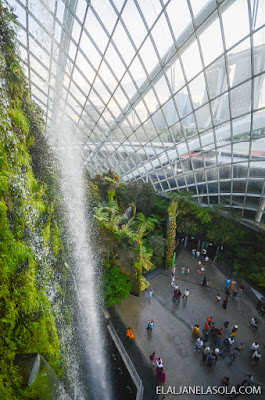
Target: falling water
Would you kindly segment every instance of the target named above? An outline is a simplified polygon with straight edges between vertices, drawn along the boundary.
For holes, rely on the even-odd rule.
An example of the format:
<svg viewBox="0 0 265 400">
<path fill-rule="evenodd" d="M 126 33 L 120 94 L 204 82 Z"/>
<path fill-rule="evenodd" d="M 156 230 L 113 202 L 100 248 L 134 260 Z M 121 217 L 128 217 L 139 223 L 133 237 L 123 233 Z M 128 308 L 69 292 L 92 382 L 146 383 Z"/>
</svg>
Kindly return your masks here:
<svg viewBox="0 0 265 400">
<path fill-rule="evenodd" d="M 68 224 L 68 228 L 72 250 L 72 255 L 74 271 L 73 275 L 75 279 L 79 309 L 82 312 L 78 314 L 80 319 L 79 324 L 80 336 L 86 339 L 81 345 L 84 352 L 82 359 L 88 359 L 89 369 L 89 379 L 93 386 L 92 393 L 93 399 L 98 399 L 111 400 L 111 393 L 110 378 L 107 369 L 104 334 L 100 314 L 99 300 L 98 277 L 97 265 L 90 240 L 89 224 L 87 208 L 85 183 L 83 175 L 83 166 L 80 148 L 74 141 L 72 133 L 69 128 L 62 128 L 63 124 L 56 131 L 56 148 L 57 156 L 60 162 L 62 171 L 61 184 L 67 214 Z"/>
</svg>

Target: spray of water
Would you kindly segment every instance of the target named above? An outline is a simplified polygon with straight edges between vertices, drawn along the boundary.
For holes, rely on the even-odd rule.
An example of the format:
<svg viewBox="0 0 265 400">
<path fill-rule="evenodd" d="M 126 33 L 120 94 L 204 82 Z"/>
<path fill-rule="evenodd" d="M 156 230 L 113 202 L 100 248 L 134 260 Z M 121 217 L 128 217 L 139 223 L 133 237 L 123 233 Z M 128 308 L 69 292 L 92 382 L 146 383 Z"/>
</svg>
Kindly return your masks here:
<svg viewBox="0 0 265 400">
<path fill-rule="evenodd" d="M 104 334 L 100 316 L 98 280 L 98 272 L 96 267 L 96 263 L 89 237 L 89 226 L 84 179 L 83 174 L 82 160 L 80 148 L 74 141 L 72 133 L 66 128 L 62 130 L 62 125 L 56 131 L 56 152 L 61 165 L 62 176 L 61 180 L 61 184 L 68 220 L 68 229 L 71 243 L 75 282 L 79 307 L 81 311 L 79 328 L 83 331 L 80 336 L 86 338 L 82 344 L 86 358 L 89 362 L 89 379 L 93 386 L 93 399 L 110 400 L 112 396 L 109 375 L 107 369 Z"/>
</svg>

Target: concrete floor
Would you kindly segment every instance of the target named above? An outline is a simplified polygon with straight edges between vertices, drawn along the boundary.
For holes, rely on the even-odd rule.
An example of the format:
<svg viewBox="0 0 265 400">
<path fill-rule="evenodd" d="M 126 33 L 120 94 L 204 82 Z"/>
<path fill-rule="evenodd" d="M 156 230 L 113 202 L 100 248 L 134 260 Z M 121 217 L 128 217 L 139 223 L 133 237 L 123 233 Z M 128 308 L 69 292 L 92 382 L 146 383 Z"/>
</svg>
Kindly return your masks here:
<svg viewBox="0 0 265 400">
<path fill-rule="evenodd" d="M 252 372 L 256 383 L 264 385 L 265 369 L 265 342 L 264 331 L 265 317 L 259 317 L 259 327 L 257 332 L 253 332 L 249 326 L 250 318 L 257 315 L 254 303 L 244 295 L 238 296 L 235 302 L 229 297 L 227 309 L 222 309 L 222 300 L 217 306 L 215 302 L 217 293 L 220 292 L 223 300 L 224 296 L 224 285 L 225 277 L 209 260 L 205 273 L 210 280 L 210 290 L 206 291 L 199 285 L 203 277 L 196 272 L 198 259 L 193 259 L 188 251 L 183 249 L 176 261 L 176 281 L 182 292 L 187 288 L 191 291 L 187 301 L 181 299 L 179 304 L 172 301 L 173 291 L 171 284 L 171 271 L 163 272 L 149 279 L 154 295 L 150 300 L 147 289 L 140 297 L 130 296 L 115 308 L 124 324 L 132 327 L 135 337 L 136 344 L 149 362 L 149 356 L 154 350 L 162 358 L 166 375 L 165 392 L 169 386 L 175 386 L 178 392 L 180 386 L 188 385 L 208 386 L 219 385 L 223 376 L 229 376 L 231 385 L 237 385 L 243 381 L 246 372 Z M 202 329 L 208 316 L 212 316 L 217 328 L 222 327 L 225 320 L 229 320 L 230 324 L 226 336 L 231 335 L 231 329 L 235 324 L 239 326 L 234 346 L 235 347 L 243 341 L 245 349 L 232 365 L 228 355 L 219 358 L 217 364 L 212 368 L 207 367 L 202 361 L 202 354 L 194 351 L 196 339 L 191 335 L 191 326 L 198 323 Z M 260 344 L 262 358 L 259 364 L 252 367 L 250 357 L 250 347 L 255 340 Z M 177 398 L 183 400 L 195 398 L 216 399 L 226 397 L 218 395 L 183 395 L 166 394 L 166 400 Z M 265 392 L 261 395 L 238 396 L 239 399 L 244 398 L 251 400 L 265 399 Z M 190 277 L 180 275 L 180 270 L 183 265 L 191 269 Z M 152 332 L 146 331 L 147 323 L 149 319 L 154 319 L 154 327 Z M 210 338 L 209 345 L 213 351 L 216 347 Z"/>
</svg>

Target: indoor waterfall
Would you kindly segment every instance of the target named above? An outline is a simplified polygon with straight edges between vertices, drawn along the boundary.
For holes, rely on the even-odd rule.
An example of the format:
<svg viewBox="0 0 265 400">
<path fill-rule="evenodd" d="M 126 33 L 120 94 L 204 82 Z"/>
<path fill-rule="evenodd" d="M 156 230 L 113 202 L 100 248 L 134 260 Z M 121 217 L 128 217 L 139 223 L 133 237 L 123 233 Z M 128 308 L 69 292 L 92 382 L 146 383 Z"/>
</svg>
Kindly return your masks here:
<svg viewBox="0 0 265 400">
<path fill-rule="evenodd" d="M 99 273 L 95 256 L 93 252 L 90 237 L 90 231 L 88 218 L 81 152 L 80 147 L 74 143 L 73 135 L 69 128 L 62 129 L 63 124 L 54 133 L 56 137 L 56 151 L 61 170 L 61 187 L 67 215 L 67 220 L 70 243 L 72 250 L 73 275 L 77 292 L 78 309 L 78 330 L 81 330 L 79 338 L 83 338 L 82 342 L 80 346 L 83 353 L 82 357 L 87 363 L 89 386 L 93 385 L 92 392 L 92 399 L 99 399 L 109 400 L 112 398 L 111 393 L 110 374 L 107 370 L 106 353 L 106 346 L 104 336 L 104 330 L 99 303 Z M 76 398 L 81 399 L 79 394 Z"/>
</svg>

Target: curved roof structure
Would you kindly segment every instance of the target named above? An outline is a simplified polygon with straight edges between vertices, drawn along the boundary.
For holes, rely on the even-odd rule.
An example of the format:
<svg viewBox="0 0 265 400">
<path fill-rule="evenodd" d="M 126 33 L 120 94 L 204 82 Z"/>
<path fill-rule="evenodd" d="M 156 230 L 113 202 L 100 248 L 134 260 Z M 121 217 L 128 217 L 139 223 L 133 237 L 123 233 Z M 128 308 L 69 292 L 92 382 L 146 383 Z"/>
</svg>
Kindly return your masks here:
<svg viewBox="0 0 265 400">
<path fill-rule="evenodd" d="M 265 218 L 265 2 L 257 0 L 31 0 L 8 0 L 18 17 L 20 53 L 29 79 L 32 97 L 45 111 L 48 135 L 55 121 L 62 121 L 66 118 L 84 151 L 84 162 L 93 175 L 111 169 L 119 173 L 124 181 L 133 180 L 151 181 L 158 193 L 165 193 L 182 189 L 189 191 L 197 202 L 210 205 L 220 203 L 240 210 L 243 218 L 262 222 Z"/>
</svg>

